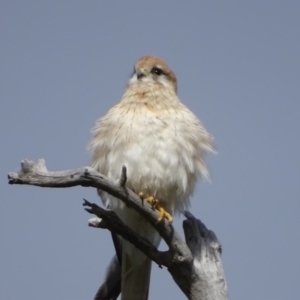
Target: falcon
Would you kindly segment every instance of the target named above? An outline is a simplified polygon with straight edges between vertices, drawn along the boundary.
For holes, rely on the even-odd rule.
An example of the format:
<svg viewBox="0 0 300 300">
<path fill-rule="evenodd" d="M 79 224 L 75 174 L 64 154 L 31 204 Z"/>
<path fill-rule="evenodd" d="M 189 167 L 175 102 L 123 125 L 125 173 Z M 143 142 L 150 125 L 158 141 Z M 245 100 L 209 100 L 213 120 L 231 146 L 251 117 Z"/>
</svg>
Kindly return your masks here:
<svg viewBox="0 0 300 300">
<path fill-rule="evenodd" d="M 144 56 L 137 61 L 134 66 L 134 72 L 128 83 L 124 94 L 120 102 L 115 105 L 101 118 L 97 122 L 93 130 L 93 137 L 90 144 L 90 148 L 92 155 L 92 167 L 101 173 L 112 179 L 118 180 L 123 164 L 127 170 L 127 187 L 142 196 L 146 201 L 154 203 L 156 208 L 160 211 L 159 219 L 165 218 L 172 222 L 172 215 L 182 211 L 187 208 L 197 180 L 207 178 L 208 172 L 205 162 L 205 153 L 214 152 L 213 139 L 196 116 L 181 102 L 177 95 L 177 80 L 175 74 L 163 60 L 154 56 Z M 121 238 L 122 249 L 121 258 L 121 300 L 143 300 L 148 298 L 149 285 L 151 269 L 151 260 L 127 241 Z M 161 237 L 151 225 L 141 216 L 118 199 L 102 191 L 98 192 L 105 206 L 115 211 L 117 215 L 126 225 L 158 247 Z"/>
</svg>

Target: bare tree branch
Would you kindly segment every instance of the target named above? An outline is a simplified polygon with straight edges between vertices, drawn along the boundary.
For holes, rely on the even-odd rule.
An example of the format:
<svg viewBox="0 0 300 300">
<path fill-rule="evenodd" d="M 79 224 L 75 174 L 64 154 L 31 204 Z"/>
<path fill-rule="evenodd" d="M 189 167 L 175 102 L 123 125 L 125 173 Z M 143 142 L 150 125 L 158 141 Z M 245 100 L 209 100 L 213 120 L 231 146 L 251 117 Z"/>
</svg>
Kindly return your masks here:
<svg viewBox="0 0 300 300">
<path fill-rule="evenodd" d="M 94 300 L 116 300 L 121 292 L 121 267 L 119 262 L 117 258 L 117 256 L 114 256 L 109 265 L 105 278 L 104 282 L 100 287 L 97 292 L 94 298 Z"/>
<path fill-rule="evenodd" d="M 184 212 L 187 219 L 183 221 L 183 226 L 186 243 L 191 251 L 194 258 L 193 264 L 194 270 L 194 274 L 197 278 L 193 279 L 198 283 L 193 286 L 191 292 L 199 298 L 196 299 L 205 299 L 209 300 L 218 299 L 227 299 L 227 286 L 223 266 L 222 267 L 221 254 L 222 250 L 221 245 L 214 232 L 208 229 L 200 220 L 195 218 L 190 212 Z"/>
<path fill-rule="evenodd" d="M 91 203 L 86 200 L 84 200 L 83 206 L 88 207 L 84 209 L 90 213 L 96 215 L 100 218 L 104 220 L 107 229 L 121 236 L 136 246 L 139 250 L 143 252 L 150 258 L 159 265 L 165 265 L 166 263 L 164 252 L 159 251 L 155 246 L 146 239 L 142 237 L 135 232 L 123 223 L 117 216 L 113 211 L 109 211 L 104 209 L 93 203 Z"/>
<path fill-rule="evenodd" d="M 127 171 L 125 166 L 122 166 L 122 170 L 119 184 L 120 184 L 121 187 L 125 188 L 125 187 L 127 180 Z"/>
<path fill-rule="evenodd" d="M 227 288 L 221 260 L 221 246 L 214 233 L 206 228 L 204 224 L 189 213 L 184 213 L 187 218 L 183 223 L 186 243 L 175 231 L 171 223 L 165 220 L 157 221 L 159 213 L 152 208 L 150 204 L 142 202 L 140 197 L 126 187 L 127 175 L 125 166 L 123 166 L 119 181 L 115 182 L 99 173 L 90 167 L 85 167 L 73 170 L 54 172 L 47 171 L 44 160 L 40 160 L 36 163 L 25 159 L 21 164 L 22 170 L 18 173 L 8 173 L 9 184 L 24 184 L 45 187 L 68 187 L 77 186 L 92 187 L 103 190 L 124 202 L 129 207 L 135 210 L 151 223 L 168 245 L 169 250 L 164 252 L 160 251 L 152 244 L 125 225 L 112 211 L 106 210 L 84 199 L 84 204 L 86 211 L 99 217 L 90 221 L 89 225 L 94 227 L 105 228 L 129 241 L 159 265 L 167 267 L 174 280 L 189 300 L 227 300 Z M 109 269 L 106 279 L 111 283 L 102 285 L 97 294 L 104 292 L 106 296 L 115 299 L 118 294 L 115 289 L 119 289 L 120 270 L 116 266 L 116 261 L 112 260 L 113 268 Z"/>
</svg>

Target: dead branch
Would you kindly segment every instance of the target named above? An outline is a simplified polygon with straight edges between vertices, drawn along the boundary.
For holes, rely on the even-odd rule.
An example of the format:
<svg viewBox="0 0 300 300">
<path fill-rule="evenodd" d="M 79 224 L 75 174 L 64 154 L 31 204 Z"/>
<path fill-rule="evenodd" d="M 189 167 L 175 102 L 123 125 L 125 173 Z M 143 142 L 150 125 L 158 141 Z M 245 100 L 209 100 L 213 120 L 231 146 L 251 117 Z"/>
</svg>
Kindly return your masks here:
<svg viewBox="0 0 300 300">
<path fill-rule="evenodd" d="M 206 228 L 204 224 L 189 213 L 185 214 L 187 218 L 183 223 L 186 243 L 175 231 L 171 223 L 165 220 L 157 222 L 158 212 L 153 209 L 150 204 L 142 202 L 140 197 L 126 187 L 127 176 L 125 165 L 121 171 L 120 178 L 117 183 L 99 173 L 90 167 L 85 167 L 67 171 L 51 172 L 47 170 L 44 160 L 40 160 L 36 163 L 25 159 L 21 164 L 21 171 L 17 173 L 8 173 L 9 184 L 22 184 L 56 188 L 79 186 L 92 187 L 102 190 L 118 198 L 143 216 L 157 230 L 170 249 L 164 252 L 160 251 L 147 240 L 140 236 L 128 227 L 111 211 L 106 210 L 84 199 L 85 210 L 101 219 L 91 221 L 89 226 L 105 228 L 129 241 L 159 265 L 167 267 L 176 283 L 187 297 L 192 300 L 227 300 L 227 288 L 221 260 L 221 246 L 215 234 Z M 109 288 L 118 288 L 120 273 L 120 269 L 114 267 L 107 273 L 107 278 L 113 278 L 111 285 L 105 285 L 107 295 L 117 295 Z M 103 291 L 103 285 L 99 290 L 97 294 Z M 111 265 L 115 265 L 114 259 Z"/>
</svg>

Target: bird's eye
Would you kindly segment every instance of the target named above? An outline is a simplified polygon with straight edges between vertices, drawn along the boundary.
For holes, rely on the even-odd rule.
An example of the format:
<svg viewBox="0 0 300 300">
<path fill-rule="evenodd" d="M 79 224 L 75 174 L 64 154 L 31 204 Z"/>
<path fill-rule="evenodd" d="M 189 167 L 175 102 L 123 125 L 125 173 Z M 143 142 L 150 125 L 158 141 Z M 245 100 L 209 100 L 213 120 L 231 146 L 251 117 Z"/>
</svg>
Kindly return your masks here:
<svg viewBox="0 0 300 300">
<path fill-rule="evenodd" d="M 160 68 L 154 67 L 151 71 L 152 73 L 158 75 L 162 75 L 163 73 L 163 72 Z"/>
</svg>

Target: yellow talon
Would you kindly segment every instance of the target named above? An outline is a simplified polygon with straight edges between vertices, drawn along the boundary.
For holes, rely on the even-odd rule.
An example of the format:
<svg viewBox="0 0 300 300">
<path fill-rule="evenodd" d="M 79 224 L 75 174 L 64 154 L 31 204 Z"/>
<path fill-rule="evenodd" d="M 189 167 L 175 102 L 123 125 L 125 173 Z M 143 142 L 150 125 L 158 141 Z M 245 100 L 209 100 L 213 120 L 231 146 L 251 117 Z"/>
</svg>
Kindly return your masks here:
<svg viewBox="0 0 300 300">
<path fill-rule="evenodd" d="M 159 221 L 163 219 L 164 218 L 168 220 L 170 222 L 174 221 L 173 220 L 173 217 L 159 204 L 158 200 L 156 200 L 157 202 L 155 206 L 156 209 L 159 210 L 160 214 L 158 220 Z"/>
<path fill-rule="evenodd" d="M 154 197 L 150 196 L 144 199 L 144 200 L 152 205 L 154 200 Z"/>
<path fill-rule="evenodd" d="M 159 204 L 159 200 L 153 198 L 155 197 L 151 196 L 148 197 L 144 198 L 143 199 L 144 194 L 143 192 L 139 192 L 138 194 L 142 200 L 144 200 L 149 203 L 150 203 L 153 209 L 157 209 L 159 212 L 158 222 L 159 221 L 160 221 L 164 218 L 171 222 L 173 221 L 173 217 Z"/>
</svg>

